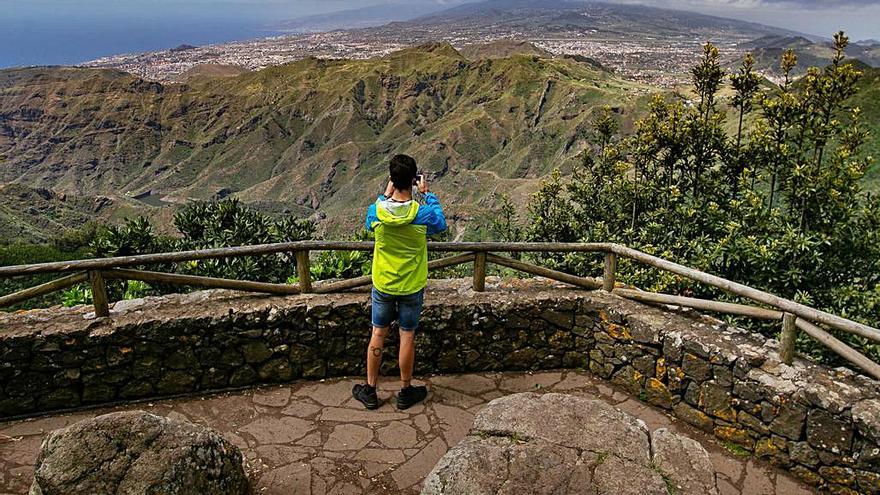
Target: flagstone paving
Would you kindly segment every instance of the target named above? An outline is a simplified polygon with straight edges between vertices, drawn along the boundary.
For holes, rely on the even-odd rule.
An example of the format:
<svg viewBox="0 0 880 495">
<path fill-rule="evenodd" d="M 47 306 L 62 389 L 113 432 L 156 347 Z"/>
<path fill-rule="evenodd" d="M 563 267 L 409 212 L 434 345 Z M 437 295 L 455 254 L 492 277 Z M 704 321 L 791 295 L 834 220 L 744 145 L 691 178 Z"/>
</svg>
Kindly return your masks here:
<svg viewBox="0 0 880 495">
<path fill-rule="evenodd" d="M 427 402 L 405 411 L 396 411 L 392 397 L 399 385 L 391 381 L 381 384 L 379 397 L 384 402 L 377 411 L 367 411 L 349 395 L 356 378 L 296 383 L 250 390 L 99 409 L 0 424 L 0 494 L 26 494 L 30 486 L 34 461 L 44 434 L 88 417 L 119 410 L 142 409 L 157 414 L 184 419 L 211 427 L 241 448 L 246 460 L 246 468 L 256 482 L 256 495 L 418 493 L 421 482 L 444 453 L 467 434 L 475 413 L 490 400 L 511 393 L 527 391 L 563 392 L 603 400 L 644 420 L 652 430 L 662 426 L 700 441 L 708 450 L 717 473 L 720 494 L 789 495 L 812 493 L 789 475 L 750 458 L 737 457 L 720 446 L 714 439 L 635 399 L 590 374 L 578 371 L 552 371 L 531 373 L 492 373 L 429 377 L 426 381 L 431 392 Z"/>
</svg>

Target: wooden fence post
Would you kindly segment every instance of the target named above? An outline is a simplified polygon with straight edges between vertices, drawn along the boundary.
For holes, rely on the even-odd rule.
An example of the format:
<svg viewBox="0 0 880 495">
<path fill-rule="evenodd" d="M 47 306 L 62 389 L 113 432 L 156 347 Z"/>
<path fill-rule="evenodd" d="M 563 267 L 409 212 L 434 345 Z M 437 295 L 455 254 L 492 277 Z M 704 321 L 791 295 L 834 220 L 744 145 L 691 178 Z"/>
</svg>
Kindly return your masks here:
<svg viewBox="0 0 880 495">
<path fill-rule="evenodd" d="M 309 250 L 304 250 L 295 252 L 297 271 L 301 292 L 302 293 L 308 293 L 312 292 L 312 287 L 310 275 L 309 254 Z"/>
<path fill-rule="evenodd" d="M 795 347 L 797 335 L 796 316 L 787 312 L 783 314 L 783 321 L 782 330 L 780 338 L 780 357 L 783 362 L 788 365 L 792 365 L 795 352 Z"/>
<path fill-rule="evenodd" d="M 103 275 L 98 271 L 90 271 L 89 275 L 95 312 L 96 317 L 109 317 L 109 304 L 105 281 Z"/>
<path fill-rule="evenodd" d="M 608 292 L 614 291 L 616 280 L 617 254 L 609 251 L 605 253 L 605 257 L 603 281 L 603 289 Z"/>
<path fill-rule="evenodd" d="M 487 260 L 486 252 L 475 252 L 473 275 L 473 290 L 476 292 L 481 292 L 485 291 L 486 266 Z"/>
</svg>

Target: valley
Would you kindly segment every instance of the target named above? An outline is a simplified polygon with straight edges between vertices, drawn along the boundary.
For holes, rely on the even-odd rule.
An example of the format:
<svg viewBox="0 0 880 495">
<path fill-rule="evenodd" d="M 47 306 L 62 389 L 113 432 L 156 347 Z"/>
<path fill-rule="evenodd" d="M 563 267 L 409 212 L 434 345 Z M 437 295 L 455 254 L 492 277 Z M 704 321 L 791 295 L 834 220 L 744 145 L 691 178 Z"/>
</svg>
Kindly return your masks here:
<svg viewBox="0 0 880 495">
<path fill-rule="evenodd" d="M 185 84 L 151 82 L 119 71 L 104 69 L 40 68 L 0 71 L 0 153 L 4 158 L 0 181 L 32 188 L 41 188 L 71 197 L 107 197 L 115 209 L 130 211 L 133 205 L 147 211 L 161 209 L 133 199 L 139 196 L 176 204 L 219 197 L 234 197 L 269 212 L 317 218 L 328 233 L 350 234 L 359 226 L 363 209 L 381 190 L 386 170 L 385 159 L 396 152 L 414 155 L 449 207 L 452 220 L 474 231 L 503 191 L 523 205 L 542 177 L 555 168 L 570 170 L 587 144 L 591 120 L 603 104 L 616 108 L 626 126 L 630 125 L 655 88 L 620 78 L 588 61 L 514 54 L 506 58 L 484 57 L 478 48 L 467 59 L 447 43 L 434 43 L 404 50 L 372 60 L 322 60 L 313 58 L 234 76 L 198 77 Z"/>
</svg>

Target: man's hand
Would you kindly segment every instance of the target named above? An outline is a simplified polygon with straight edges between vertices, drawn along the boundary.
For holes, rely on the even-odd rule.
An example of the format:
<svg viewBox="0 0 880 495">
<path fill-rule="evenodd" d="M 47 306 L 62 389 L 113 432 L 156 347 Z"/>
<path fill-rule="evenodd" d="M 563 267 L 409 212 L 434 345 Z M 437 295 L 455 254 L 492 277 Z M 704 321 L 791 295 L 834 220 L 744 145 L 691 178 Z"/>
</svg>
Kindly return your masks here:
<svg viewBox="0 0 880 495">
<path fill-rule="evenodd" d="M 383 195 L 386 198 L 390 198 L 393 194 L 395 189 L 392 181 L 389 181 L 386 187 L 386 189 Z"/>
<path fill-rule="evenodd" d="M 421 175 L 421 180 L 418 184 L 418 189 L 421 194 L 426 194 L 428 191 L 428 185 L 427 180 L 425 175 Z"/>
</svg>

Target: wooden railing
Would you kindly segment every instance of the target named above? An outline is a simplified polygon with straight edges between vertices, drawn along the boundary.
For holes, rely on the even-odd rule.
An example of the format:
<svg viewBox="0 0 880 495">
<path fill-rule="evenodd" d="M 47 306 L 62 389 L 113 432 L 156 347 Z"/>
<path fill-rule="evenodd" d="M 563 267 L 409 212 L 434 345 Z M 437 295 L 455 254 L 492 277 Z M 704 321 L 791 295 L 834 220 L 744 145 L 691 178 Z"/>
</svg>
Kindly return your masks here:
<svg viewBox="0 0 880 495">
<path fill-rule="evenodd" d="M 880 330 L 737 283 L 620 245 L 611 243 L 557 243 L 437 242 L 428 244 L 429 251 L 459 254 L 429 262 L 429 269 L 434 270 L 473 262 L 473 290 L 485 291 L 486 266 L 490 263 L 588 289 L 602 289 L 624 298 L 646 303 L 679 306 L 712 312 L 781 322 L 780 358 L 789 365 L 793 362 L 797 332 L 802 331 L 876 379 L 880 379 L 880 366 L 826 331 L 821 325 L 880 342 Z M 335 281 L 311 282 L 308 255 L 312 251 L 371 251 L 373 242 L 300 241 L 296 242 L 107 258 L 0 267 L 0 278 L 50 273 L 68 274 L 55 280 L 8 295 L 0 296 L 0 308 L 11 306 L 27 300 L 87 282 L 91 285 L 96 317 L 110 317 L 105 280 L 127 280 L 283 295 L 339 292 L 371 284 L 371 276 Z M 294 252 L 299 280 L 298 284 L 281 284 L 216 278 L 139 270 L 131 267 L 222 258 L 278 254 Z M 618 286 L 616 276 L 618 258 L 624 258 L 669 272 L 750 300 L 765 307 L 647 292 Z M 495 254 L 502 252 L 604 253 L 604 273 L 601 279 L 569 274 Z"/>
</svg>

